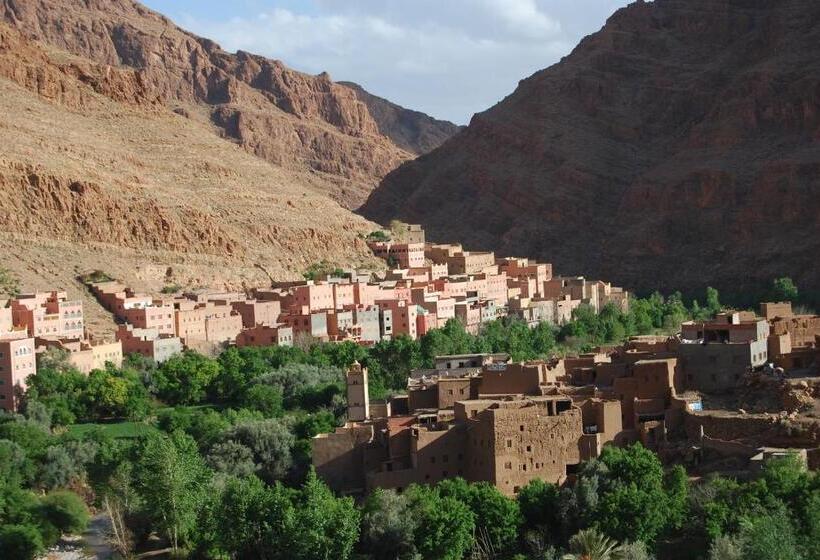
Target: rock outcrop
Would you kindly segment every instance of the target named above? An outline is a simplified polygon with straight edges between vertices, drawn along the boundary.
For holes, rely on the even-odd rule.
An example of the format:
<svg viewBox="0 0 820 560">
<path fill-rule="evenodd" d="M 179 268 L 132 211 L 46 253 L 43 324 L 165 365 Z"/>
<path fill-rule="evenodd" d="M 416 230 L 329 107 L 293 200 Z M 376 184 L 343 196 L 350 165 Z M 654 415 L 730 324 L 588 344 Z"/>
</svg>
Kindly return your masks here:
<svg viewBox="0 0 820 560">
<path fill-rule="evenodd" d="M 27 39 L 37 41 L 102 66 L 103 76 L 84 76 L 98 91 L 115 97 L 130 92 L 114 87 L 106 91 L 108 73 L 130 71 L 143 96 L 177 109 L 180 113 L 208 120 L 249 152 L 283 167 L 315 173 L 325 179 L 326 193 L 350 208 L 358 206 L 386 173 L 412 156 L 384 136 L 365 105 L 351 88 L 334 83 L 326 74 L 312 76 L 289 69 L 284 64 L 247 53 L 228 54 L 212 41 L 195 36 L 177 27 L 169 20 L 132 0 L 0 0 L 0 19 L 17 28 Z M 77 70 L 80 78 L 84 69 L 80 66 Z M 139 103 L 145 99 L 131 99 Z"/>
<path fill-rule="evenodd" d="M 365 216 L 384 223 L 393 218 L 424 224 L 433 239 L 459 239 L 468 246 L 549 259 L 562 271 L 602 277 L 636 289 L 692 289 L 710 284 L 734 293 L 758 286 L 776 276 L 790 275 L 805 290 L 820 292 L 820 3 L 810 0 L 658 0 L 651 2 L 638 1 L 614 14 L 601 31 L 586 38 L 561 62 L 522 81 L 514 93 L 489 110 L 474 117 L 468 128 L 438 149 L 391 172 L 361 210 Z"/>
<path fill-rule="evenodd" d="M 416 155 L 421 155 L 438 147 L 457 133 L 463 128 L 451 122 L 435 119 L 423 113 L 405 108 L 368 92 L 357 84 L 350 82 L 339 82 L 355 91 L 359 99 L 366 104 L 370 114 L 377 124 L 379 131 L 390 139 L 399 147 Z"/>
</svg>

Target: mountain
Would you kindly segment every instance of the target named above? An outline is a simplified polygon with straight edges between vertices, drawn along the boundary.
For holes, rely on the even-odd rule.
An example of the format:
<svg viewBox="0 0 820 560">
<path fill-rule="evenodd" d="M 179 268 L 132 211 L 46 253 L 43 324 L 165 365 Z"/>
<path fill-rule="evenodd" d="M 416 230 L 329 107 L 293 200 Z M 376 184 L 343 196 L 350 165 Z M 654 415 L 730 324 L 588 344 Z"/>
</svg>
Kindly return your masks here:
<svg viewBox="0 0 820 560">
<path fill-rule="evenodd" d="M 218 132 L 251 153 L 285 168 L 314 173 L 322 180 L 328 194 L 347 207 L 357 207 L 385 174 L 412 156 L 383 135 L 365 105 L 351 88 L 334 83 L 327 74 L 312 76 L 289 69 L 281 62 L 244 52 L 227 53 L 212 41 L 198 37 L 177 27 L 168 19 L 131 0 L 0 0 L 0 20 L 20 30 L 24 37 L 107 67 L 133 70 L 146 94 L 185 116 L 217 128 Z"/>
<path fill-rule="evenodd" d="M 358 99 L 365 103 L 370 114 L 376 122 L 380 132 L 389 138 L 399 147 L 415 155 L 420 155 L 428 152 L 438 147 L 455 134 L 462 128 L 448 121 L 437 120 L 423 113 L 407 109 L 382 98 L 369 93 L 357 84 L 350 82 L 337 82 L 350 88 L 356 92 Z"/>
<path fill-rule="evenodd" d="M 614 13 L 600 31 L 582 40 L 568 57 L 522 81 L 511 95 L 485 112 L 476 115 L 465 130 L 433 152 L 406 163 L 386 177 L 361 210 L 366 217 L 384 223 L 394 218 L 424 224 L 430 238 L 462 240 L 467 246 L 548 259 L 561 271 L 605 278 L 638 290 L 692 288 L 709 284 L 734 293 L 759 286 L 777 276 L 789 275 L 804 289 L 820 291 L 820 3 L 813 0 L 658 0 L 634 3 Z"/>
<path fill-rule="evenodd" d="M 26 11 L 36 3 L 3 2 L 4 18 L 20 16 L 14 26 L 0 21 L 0 153 L 0 249 L 5 256 L 2 265 L 20 279 L 25 289 L 69 288 L 77 294 L 76 276 L 97 268 L 138 288 L 158 290 L 164 285 L 231 287 L 262 284 L 271 278 L 297 278 L 311 264 L 325 259 L 342 265 L 374 262 L 361 236 L 376 227 L 330 199 L 326 173 L 315 173 L 296 164 L 297 152 L 307 158 L 307 149 L 292 145 L 290 165 L 276 165 L 217 133 L 221 130 L 206 118 L 211 109 L 199 96 L 219 89 L 209 81 L 221 73 L 204 60 L 194 66 L 208 69 L 206 73 L 162 72 L 159 63 L 135 66 L 112 63 L 127 50 L 106 51 L 110 37 L 143 36 L 125 26 L 114 32 L 96 19 L 64 20 L 64 43 L 56 47 L 61 12 L 55 2 L 54 13 Z M 359 115 L 337 113 L 337 118 L 362 130 L 360 137 L 346 134 L 315 116 L 311 120 L 280 110 L 261 93 L 229 77 L 237 90 L 259 102 L 258 112 L 282 126 L 282 138 L 269 140 L 286 150 L 289 134 L 317 147 L 320 141 L 356 143 L 363 158 L 370 158 L 377 142 L 388 153 L 398 153 L 385 138 L 362 131 L 375 125 L 353 93 L 326 96 L 328 115 L 342 108 L 341 99 Z M 134 49 L 148 60 L 186 50 Z M 183 39 L 194 59 L 206 51 L 191 39 Z M 307 113 L 320 110 L 306 101 L 299 111 Z M 329 81 L 319 78 L 313 85 L 336 89 Z M 241 111 L 228 103 L 213 110 Z M 175 41 L 172 28 L 161 44 Z M 149 14 L 149 20 L 167 27 L 158 16 Z M 55 41 L 46 43 L 33 40 L 32 35 Z M 76 2 L 79 15 L 87 2 Z M 43 16 L 34 21 L 24 14 Z M 76 52 L 65 52 L 70 42 Z"/>
</svg>

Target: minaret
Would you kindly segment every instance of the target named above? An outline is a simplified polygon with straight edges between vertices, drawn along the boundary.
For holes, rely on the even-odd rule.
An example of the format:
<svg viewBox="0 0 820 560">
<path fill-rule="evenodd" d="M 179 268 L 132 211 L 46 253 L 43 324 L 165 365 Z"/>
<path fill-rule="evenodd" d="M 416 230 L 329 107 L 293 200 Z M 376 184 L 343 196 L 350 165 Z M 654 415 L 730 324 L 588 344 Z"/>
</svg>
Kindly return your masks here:
<svg viewBox="0 0 820 560">
<path fill-rule="evenodd" d="M 368 379 L 367 369 L 362 367 L 356 360 L 349 368 L 346 375 L 348 410 L 348 420 L 354 422 L 360 422 L 369 419 L 370 415 L 369 406 Z"/>
</svg>

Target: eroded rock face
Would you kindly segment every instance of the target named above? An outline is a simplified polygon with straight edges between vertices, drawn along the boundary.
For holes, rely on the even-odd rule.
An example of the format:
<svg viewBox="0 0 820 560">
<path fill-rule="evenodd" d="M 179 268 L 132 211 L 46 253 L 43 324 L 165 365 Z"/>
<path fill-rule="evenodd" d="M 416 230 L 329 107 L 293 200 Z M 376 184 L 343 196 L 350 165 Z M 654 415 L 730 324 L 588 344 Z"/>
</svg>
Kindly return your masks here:
<svg viewBox="0 0 820 560">
<path fill-rule="evenodd" d="M 398 146 L 407 151 L 420 156 L 438 147 L 457 133 L 463 128 L 448 121 L 437 120 L 423 113 L 407 109 L 368 92 L 357 84 L 350 82 L 339 82 L 354 90 L 358 98 L 365 103 L 371 115 L 377 124 L 380 132 L 389 138 Z"/>
<path fill-rule="evenodd" d="M 361 210 L 367 217 L 382 222 L 395 218 L 424 224 L 431 238 L 459 239 L 469 246 L 545 258 L 564 271 L 606 278 L 637 289 L 692 289 L 708 284 L 736 293 L 787 274 L 808 290 L 820 291 L 820 4 L 811 0 L 659 0 L 635 3 L 615 13 L 601 31 L 584 39 L 568 57 L 522 81 L 514 93 L 496 106 L 474 117 L 469 127 L 440 148 L 399 168 L 387 177 Z"/>
<path fill-rule="evenodd" d="M 357 207 L 385 174 L 412 156 L 395 145 L 381 133 L 365 105 L 350 88 L 335 83 L 325 74 L 311 76 L 291 70 L 279 62 L 241 52 L 235 55 L 225 52 L 215 43 L 183 31 L 166 18 L 130 0 L 0 0 L 0 17 L 30 39 L 40 41 L 103 66 L 130 70 L 144 97 L 170 105 L 201 105 L 223 132 L 249 151 L 280 165 L 329 175 L 328 193 L 348 207 Z M 146 100 L 135 96 L 131 101 L 142 102 Z M 115 87 L 110 93 L 117 95 L 121 91 Z"/>
<path fill-rule="evenodd" d="M 18 29 L 0 21 L 0 198 L 0 249 L 6 257 L 3 264 L 28 289 L 71 288 L 80 272 L 99 269 L 121 278 L 135 277 L 149 289 L 159 290 L 170 266 L 178 272 L 178 282 L 185 285 L 238 287 L 264 284 L 272 278 L 298 278 L 309 265 L 324 259 L 342 265 L 370 264 L 373 258 L 362 237 L 376 227 L 325 196 L 329 182 L 315 173 L 273 165 L 215 134 L 209 120 L 195 118 L 202 105 L 170 107 L 142 70 L 96 62 L 26 38 Z"/>
</svg>

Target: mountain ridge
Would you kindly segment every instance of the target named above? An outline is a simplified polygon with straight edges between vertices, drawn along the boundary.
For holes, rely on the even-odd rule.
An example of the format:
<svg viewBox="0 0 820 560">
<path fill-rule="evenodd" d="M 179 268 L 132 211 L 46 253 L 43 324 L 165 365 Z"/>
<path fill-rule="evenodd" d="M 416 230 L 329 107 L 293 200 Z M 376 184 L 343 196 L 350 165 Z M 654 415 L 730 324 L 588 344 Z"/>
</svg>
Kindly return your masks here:
<svg viewBox="0 0 820 560">
<path fill-rule="evenodd" d="M 729 291 L 752 290 L 778 276 L 789 275 L 811 291 L 820 291 L 820 273 L 815 260 L 820 251 L 820 185 L 816 171 L 820 170 L 820 66 L 816 55 L 820 39 L 820 5 L 801 0 L 772 4 L 743 0 L 660 0 L 652 3 L 636 2 L 612 15 L 601 31 L 585 38 L 564 60 L 521 81 L 517 89 L 497 105 L 474 116 L 469 126 L 439 149 L 404 164 L 387 176 L 361 209 L 364 216 L 383 223 L 395 218 L 424 224 L 431 239 L 459 239 L 469 246 L 552 260 L 560 269 L 605 278 L 640 290 L 694 288 L 709 283 Z"/>
</svg>

